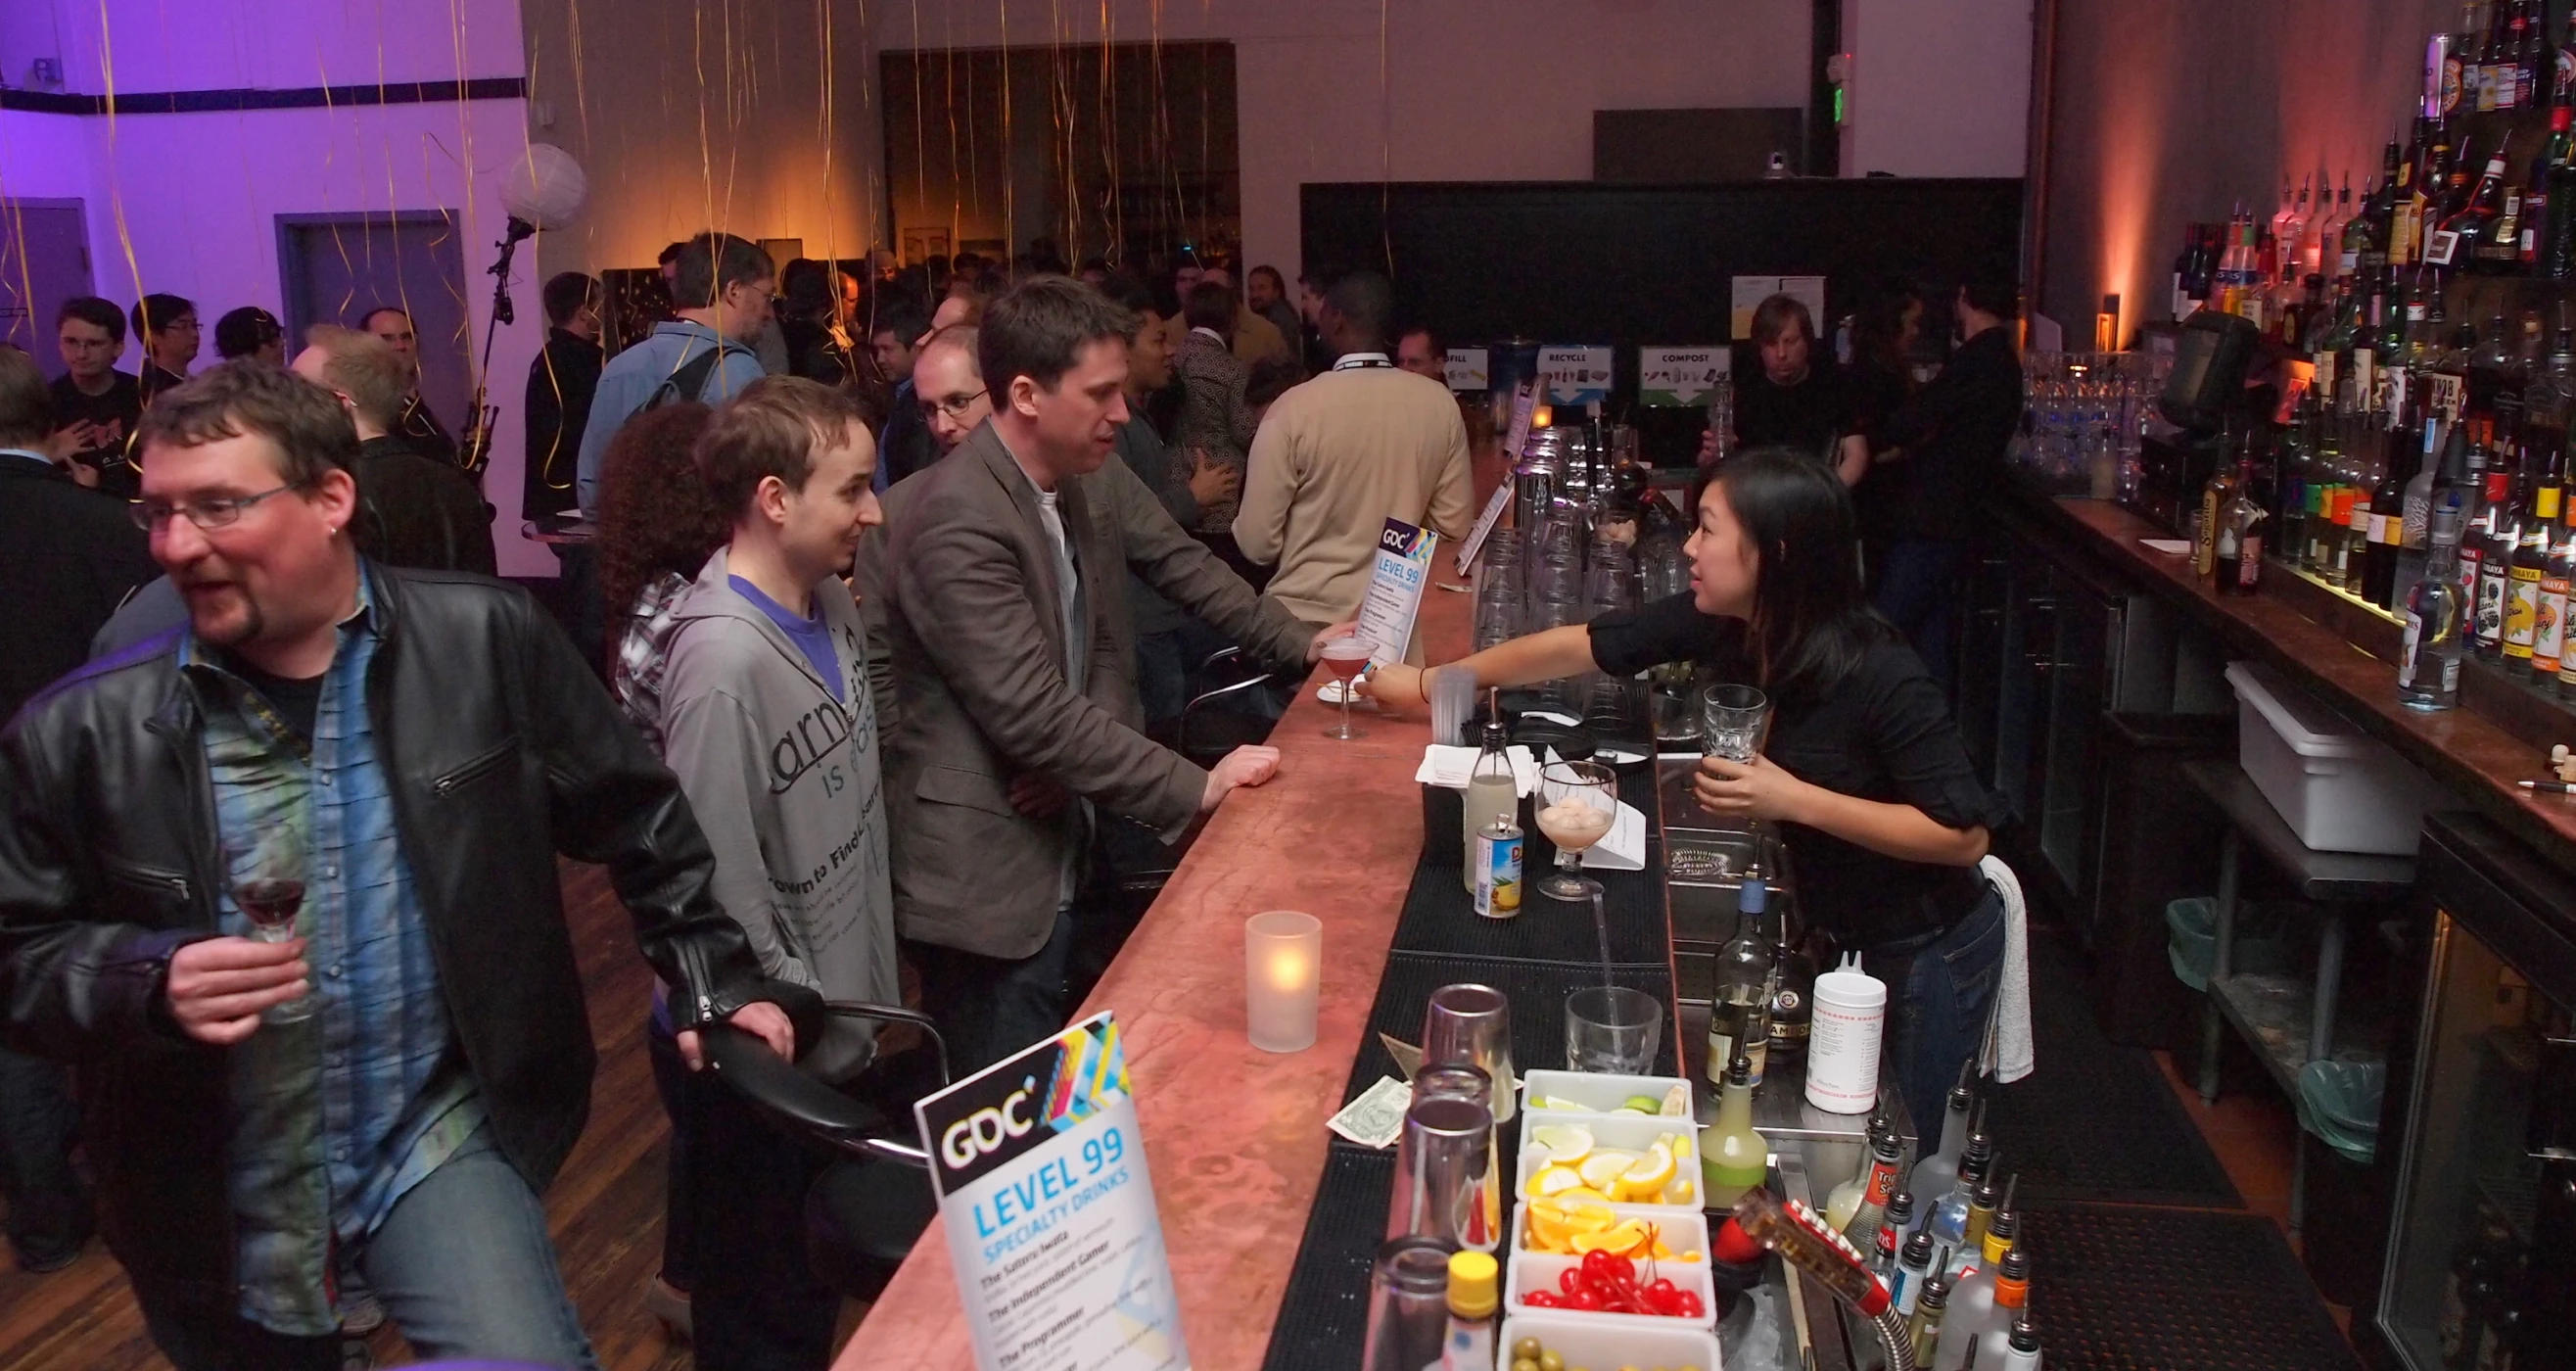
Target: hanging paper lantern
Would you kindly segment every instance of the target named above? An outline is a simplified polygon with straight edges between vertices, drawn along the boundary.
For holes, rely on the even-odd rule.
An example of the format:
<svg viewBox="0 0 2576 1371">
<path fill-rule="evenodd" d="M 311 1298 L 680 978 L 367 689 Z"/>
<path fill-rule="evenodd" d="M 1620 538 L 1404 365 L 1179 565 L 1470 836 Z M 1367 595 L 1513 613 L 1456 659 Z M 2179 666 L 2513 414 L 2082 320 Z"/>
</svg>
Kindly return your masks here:
<svg viewBox="0 0 2576 1371">
<path fill-rule="evenodd" d="M 579 216 L 587 197 L 587 179 L 578 162 L 562 148 L 550 144 L 532 143 L 504 177 L 500 193 L 506 212 L 540 230 L 557 230 L 569 225 Z"/>
</svg>

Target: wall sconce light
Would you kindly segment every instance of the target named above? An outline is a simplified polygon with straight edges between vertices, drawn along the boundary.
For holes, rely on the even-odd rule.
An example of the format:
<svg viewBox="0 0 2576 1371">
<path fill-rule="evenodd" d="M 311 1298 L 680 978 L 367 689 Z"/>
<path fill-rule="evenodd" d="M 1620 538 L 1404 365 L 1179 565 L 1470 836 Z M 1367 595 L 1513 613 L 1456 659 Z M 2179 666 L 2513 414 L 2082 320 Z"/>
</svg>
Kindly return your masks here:
<svg viewBox="0 0 2576 1371">
<path fill-rule="evenodd" d="M 2094 351 L 2100 353 L 2120 352 L 2120 296 L 2116 293 L 2107 293 L 2102 296 L 2100 309 L 2095 320 Z"/>
</svg>

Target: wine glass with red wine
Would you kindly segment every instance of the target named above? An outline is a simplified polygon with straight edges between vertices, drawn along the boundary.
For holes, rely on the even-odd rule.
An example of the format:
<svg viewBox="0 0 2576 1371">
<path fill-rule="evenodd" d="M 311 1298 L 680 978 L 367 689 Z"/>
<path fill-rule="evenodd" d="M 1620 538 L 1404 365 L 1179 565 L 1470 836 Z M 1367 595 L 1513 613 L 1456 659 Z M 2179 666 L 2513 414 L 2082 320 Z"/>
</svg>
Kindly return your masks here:
<svg viewBox="0 0 2576 1371">
<path fill-rule="evenodd" d="M 297 934 L 298 920 L 305 896 L 307 861 L 304 843 L 290 824 L 281 823 L 262 833 L 245 868 L 236 870 L 230 894 L 252 926 L 250 937 L 254 942 L 279 943 L 291 941 Z M 309 992 L 302 997 L 271 1007 L 262 1014 L 263 1023 L 282 1024 L 297 1022 L 312 1016 L 316 998 Z"/>
</svg>

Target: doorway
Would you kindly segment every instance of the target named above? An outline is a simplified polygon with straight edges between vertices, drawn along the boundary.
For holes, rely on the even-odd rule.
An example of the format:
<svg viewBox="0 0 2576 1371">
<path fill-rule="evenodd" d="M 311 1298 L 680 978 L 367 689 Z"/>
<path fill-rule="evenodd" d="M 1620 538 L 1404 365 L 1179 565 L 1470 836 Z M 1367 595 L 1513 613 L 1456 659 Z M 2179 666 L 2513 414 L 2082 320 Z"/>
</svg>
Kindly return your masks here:
<svg viewBox="0 0 2576 1371">
<path fill-rule="evenodd" d="M 327 323 L 358 327 L 367 314 L 384 305 L 406 309 L 414 322 L 422 399 L 451 433 L 462 437 L 472 416 L 473 370 L 465 272 L 454 218 L 449 212 L 432 210 L 371 214 L 303 214 L 278 216 L 284 314 L 291 356 L 312 324 Z"/>
<path fill-rule="evenodd" d="M 80 200 L 0 200 L 0 341 L 23 347 L 49 376 L 61 369 L 52 329 L 56 315 L 65 300 L 94 293 L 93 278 L 87 245 L 83 205 Z"/>
</svg>

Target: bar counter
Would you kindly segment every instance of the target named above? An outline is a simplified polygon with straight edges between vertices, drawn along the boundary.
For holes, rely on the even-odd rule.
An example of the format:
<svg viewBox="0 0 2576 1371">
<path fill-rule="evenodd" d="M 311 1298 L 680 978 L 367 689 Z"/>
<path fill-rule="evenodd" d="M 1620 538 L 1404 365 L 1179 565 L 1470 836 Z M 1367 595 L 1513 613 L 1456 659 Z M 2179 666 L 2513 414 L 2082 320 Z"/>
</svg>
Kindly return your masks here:
<svg viewBox="0 0 2576 1371">
<path fill-rule="evenodd" d="M 2463 803 L 2480 811 L 2560 865 L 2576 871 L 2576 804 L 2571 797 L 2523 791 L 2514 782 L 2543 777 L 2550 743 L 2576 743 L 2576 728 L 2563 738 L 2522 737 L 2473 707 L 2426 714 L 2406 708 L 2397 701 L 2393 655 L 2397 634 L 2383 620 L 2355 632 L 2351 622 L 2367 612 L 2271 563 L 2256 595 L 2220 595 L 2192 573 L 2188 558 L 2155 552 L 2140 541 L 2173 535 L 2118 503 L 2023 493 L 2018 513 L 2038 530 L 2179 607 L 2190 620 L 2215 634 L 2232 653 L 2263 661 L 2288 673 L 2298 685 L 2407 758 Z"/>
<path fill-rule="evenodd" d="M 1337 711 L 1317 700 L 1311 677 L 1269 739 L 1283 753 L 1279 774 L 1261 787 L 1236 790 L 1218 809 L 1077 1016 L 1115 1011 L 1121 1031 L 1193 1368 L 1224 1371 L 1261 1365 L 1332 1139 L 1324 1122 L 1340 1107 L 1422 844 L 1422 800 L 1414 777 L 1430 735 L 1427 715 L 1390 719 L 1355 711 L 1369 737 L 1350 743 L 1323 738 Z M 942 1229 L 935 1219 L 836 1361 L 836 1371 L 881 1366 L 963 1369 L 974 1361 Z M 1324 955 L 1316 1042 L 1303 1052 L 1281 1055 L 1254 1050 L 1245 1037 L 1244 920 L 1266 909 L 1299 908 L 1321 920 Z M 1419 623 L 1431 661 L 1453 660 L 1468 651 L 1470 597 L 1434 588 L 1426 592 Z"/>
</svg>

